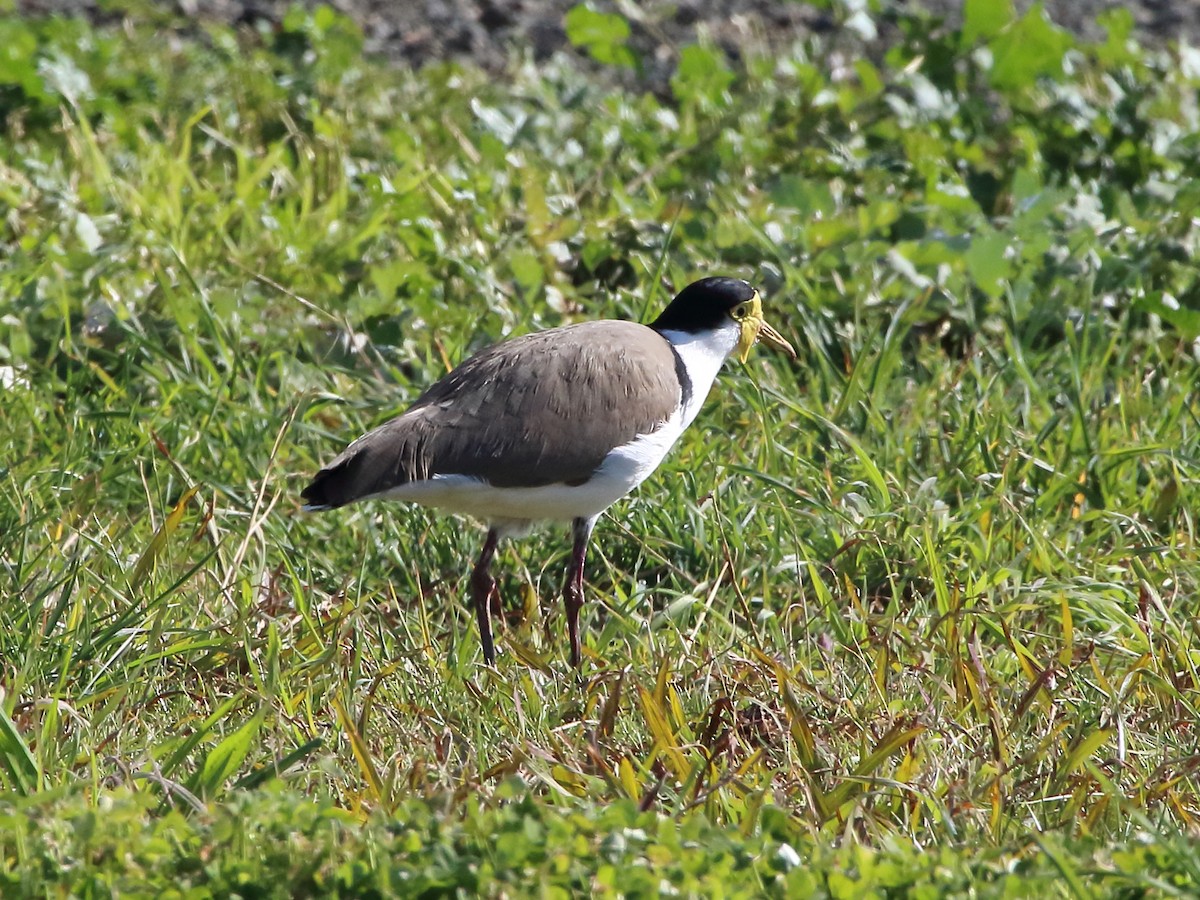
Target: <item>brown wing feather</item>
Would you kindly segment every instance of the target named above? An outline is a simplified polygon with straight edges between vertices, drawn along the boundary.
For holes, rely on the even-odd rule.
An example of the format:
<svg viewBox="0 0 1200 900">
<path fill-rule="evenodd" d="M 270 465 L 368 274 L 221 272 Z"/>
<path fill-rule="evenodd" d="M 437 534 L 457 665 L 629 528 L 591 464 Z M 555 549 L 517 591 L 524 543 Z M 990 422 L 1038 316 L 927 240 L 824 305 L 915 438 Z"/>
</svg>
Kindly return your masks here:
<svg viewBox="0 0 1200 900">
<path fill-rule="evenodd" d="M 358 439 L 317 475 L 302 495 L 314 507 L 334 507 L 436 474 L 460 474 L 482 478 L 503 487 L 586 482 L 612 448 L 658 428 L 668 419 L 682 398 L 674 351 L 663 337 L 646 326 L 630 322 L 604 321 L 566 326 L 513 339 L 481 351 L 427 389 L 409 410 Z"/>
</svg>

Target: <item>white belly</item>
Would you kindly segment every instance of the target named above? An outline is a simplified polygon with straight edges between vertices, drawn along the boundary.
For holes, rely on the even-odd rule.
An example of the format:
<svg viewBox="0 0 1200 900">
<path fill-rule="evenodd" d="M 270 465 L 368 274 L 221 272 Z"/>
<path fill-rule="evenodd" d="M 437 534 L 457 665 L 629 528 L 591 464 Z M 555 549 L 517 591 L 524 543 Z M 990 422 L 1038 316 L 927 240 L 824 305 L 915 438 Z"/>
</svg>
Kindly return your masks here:
<svg viewBox="0 0 1200 900">
<path fill-rule="evenodd" d="M 474 517 L 493 524 L 519 524 L 545 520 L 560 521 L 594 517 L 635 488 L 656 469 L 684 429 L 683 415 L 677 414 L 660 428 L 613 450 L 587 482 L 575 486 L 559 483 L 530 487 L 496 487 L 478 478 L 462 475 L 437 475 L 427 480 L 406 484 L 377 495 L 381 498 L 401 500 Z"/>
</svg>

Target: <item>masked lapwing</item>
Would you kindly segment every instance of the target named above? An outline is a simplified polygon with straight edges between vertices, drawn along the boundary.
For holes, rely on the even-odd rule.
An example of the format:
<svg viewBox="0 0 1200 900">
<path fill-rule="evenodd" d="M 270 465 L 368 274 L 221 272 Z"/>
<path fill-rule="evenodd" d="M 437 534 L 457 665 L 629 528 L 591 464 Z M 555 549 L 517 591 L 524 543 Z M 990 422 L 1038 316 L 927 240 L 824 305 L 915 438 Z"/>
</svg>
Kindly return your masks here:
<svg viewBox="0 0 1200 900">
<path fill-rule="evenodd" d="M 793 347 L 764 320 L 759 293 L 743 280 L 711 276 L 685 287 L 650 326 L 619 320 L 588 321 L 517 337 L 481 350 L 424 391 L 408 410 L 357 439 L 317 475 L 302 493 L 308 510 L 327 510 L 370 498 L 403 500 L 473 517 L 488 524 L 488 532 L 469 582 L 485 660 L 496 661 L 489 610 L 497 588 L 488 570 L 502 536 L 523 534 L 535 521 L 554 520 L 572 522 L 573 545 L 563 590 L 572 666 L 580 665 L 579 613 L 583 604 L 583 575 L 587 544 L 599 514 L 647 479 L 698 413 L 724 360 L 735 353 L 743 363 L 759 337 L 795 358 Z"/>
</svg>

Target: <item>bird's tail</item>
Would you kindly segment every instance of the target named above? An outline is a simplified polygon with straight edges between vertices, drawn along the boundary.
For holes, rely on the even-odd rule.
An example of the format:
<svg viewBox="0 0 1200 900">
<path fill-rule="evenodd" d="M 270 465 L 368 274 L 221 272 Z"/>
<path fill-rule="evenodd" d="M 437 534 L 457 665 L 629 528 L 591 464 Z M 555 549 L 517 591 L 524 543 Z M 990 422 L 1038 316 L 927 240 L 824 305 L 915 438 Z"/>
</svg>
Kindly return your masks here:
<svg viewBox="0 0 1200 900">
<path fill-rule="evenodd" d="M 319 471 L 308 486 L 300 494 L 305 503 L 302 510 L 312 512 L 334 509 L 350 502 L 339 495 L 338 487 L 343 480 L 343 469 L 345 461 L 340 460 Z"/>
</svg>

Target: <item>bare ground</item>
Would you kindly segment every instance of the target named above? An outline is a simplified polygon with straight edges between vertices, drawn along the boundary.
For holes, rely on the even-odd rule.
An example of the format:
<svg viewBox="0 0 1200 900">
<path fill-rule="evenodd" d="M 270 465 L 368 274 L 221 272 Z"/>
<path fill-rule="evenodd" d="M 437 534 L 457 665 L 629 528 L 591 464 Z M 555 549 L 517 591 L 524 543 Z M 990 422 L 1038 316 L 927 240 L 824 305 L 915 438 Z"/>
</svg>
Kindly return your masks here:
<svg viewBox="0 0 1200 900">
<path fill-rule="evenodd" d="M 562 19 L 577 0 L 329 0 L 330 5 L 351 17 L 362 27 L 369 52 L 412 67 L 440 59 L 468 59 L 492 71 L 502 68 L 514 47 L 528 49 L 539 59 L 569 48 Z M 695 40 L 702 31 L 735 57 L 745 45 L 781 45 L 814 32 L 831 33 L 844 27 L 830 10 L 794 0 L 592 0 L 596 9 L 621 12 L 632 24 L 631 46 L 642 57 L 648 77 L 657 78 L 670 69 L 677 48 Z M 1102 38 L 1104 34 L 1095 17 L 1107 9 L 1125 7 L 1133 14 L 1136 37 L 1145 44 L 1161 44 L 1175 39 L 1200 40 L 1200 0 L 1049 0 L 1044 4 L 1053 21 L 1086 38 Z M 213 19 L 235 24 L 278 23 L 294 0 L 175 0 L 162 6 L 186 19 Z M 919 9 L 954 23 L 962 6 L 954 0 L 885 0 L 873 18 L 879 29 L 879 43 L 887 44 L 897 33 L 893 23 L 902 12 Z M 17 11 L 26 15 L 62 14 L 109 20 L 132 15 L 104 0 L 17 0 Z M 1017 0 L 1017 8 L 1027 8 L 1030 0 Z"/>
</svg>

